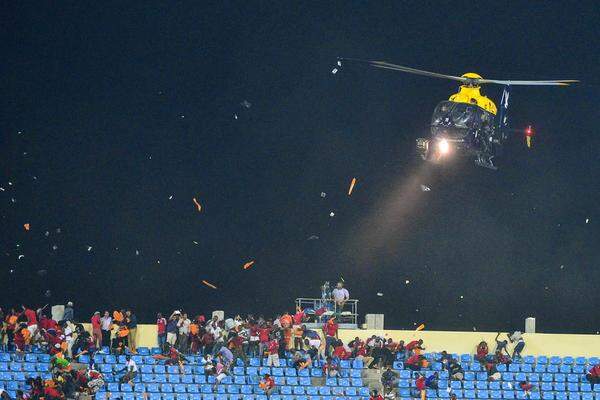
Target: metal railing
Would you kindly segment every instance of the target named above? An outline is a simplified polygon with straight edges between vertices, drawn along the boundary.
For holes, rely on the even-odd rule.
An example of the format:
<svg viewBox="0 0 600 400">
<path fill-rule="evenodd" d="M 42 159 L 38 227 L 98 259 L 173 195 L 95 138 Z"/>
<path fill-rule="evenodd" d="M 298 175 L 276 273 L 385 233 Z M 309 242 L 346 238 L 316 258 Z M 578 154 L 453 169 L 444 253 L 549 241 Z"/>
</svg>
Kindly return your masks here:
<svg viewBox="0 0 600 400">
<path fill-rule="evenodd" d="M 333 316 L 335 316 L 339 324 L 345 324 L 358 326 L 358 299 L 348 299 L 341 310 L 332 298 L 321 299 L 323 298 L 297 298 L 295 302 L 296 306 L 305 310 L 310 322 L 319 323 L 323 323 Z"/>
</svg>

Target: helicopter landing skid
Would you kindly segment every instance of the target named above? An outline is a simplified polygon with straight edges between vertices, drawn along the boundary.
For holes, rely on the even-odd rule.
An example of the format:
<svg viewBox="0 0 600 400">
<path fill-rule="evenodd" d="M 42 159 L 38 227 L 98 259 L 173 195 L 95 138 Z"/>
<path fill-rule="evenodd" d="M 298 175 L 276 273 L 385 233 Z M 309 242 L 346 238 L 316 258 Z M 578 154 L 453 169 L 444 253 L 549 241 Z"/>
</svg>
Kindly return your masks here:
<svg viewBox="0 0 600 400">
<path fill-rule="evenodd" d="M 493 170 L 497 170 L 498 168 L 494 165 L 492 160 L 494 156 L 489 157 L 485 157 L 480 155 L 475 160 L 475 164 L 479 166 Z"/>
</svg>

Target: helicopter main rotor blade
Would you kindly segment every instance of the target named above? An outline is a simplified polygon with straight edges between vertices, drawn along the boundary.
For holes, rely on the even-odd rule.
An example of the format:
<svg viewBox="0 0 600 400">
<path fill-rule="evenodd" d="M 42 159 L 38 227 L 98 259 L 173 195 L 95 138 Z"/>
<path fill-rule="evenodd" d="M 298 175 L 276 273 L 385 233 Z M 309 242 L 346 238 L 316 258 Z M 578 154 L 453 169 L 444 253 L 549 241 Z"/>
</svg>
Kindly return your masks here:
<svg viewBox="0 0 600 400">
<path fill-rule="evenodd" d="M 567 86 L 572 83 L 576 83 L 580 81 L 576 80 L 552 80 L 538 81 L 510 80 L 504 80 L 482 79 L 478 79 L 474 81 L 478 82 L 476 83 L 487 84 L 514 85 L 521 85 L 544 86 Z"/>
<path fill-rule="evenodd" d="M 365 60 L 349 58 L 340 58 L 339 61 L 348 61 L 364 63 L 374 67 L 385 69 L 398 71 L 420 75 L 445 79 L 453 80 L 461 82 L 466 82 L 469 80 L 466 78 L 442 74 L 408 67 L 385 62 L 383 61 L 377 61 Z"/>
<path fill-rule="evenodd" d="M 339 58 L 339 61 L 349 61 L 367 64 L 374 67 L 391 70 L 438 78 L 452 80 L 466 83 L 470 85 L 487 84 L 512 85 L 554 86 L 567 86 L 570 84 L 580 82 L 576 80 L 505 80 L 485 79 L 461 77 L 437 73 L 413 68 L 390 63 L 383 61 L 376 61 L 348 58 Z"/>
</svg>

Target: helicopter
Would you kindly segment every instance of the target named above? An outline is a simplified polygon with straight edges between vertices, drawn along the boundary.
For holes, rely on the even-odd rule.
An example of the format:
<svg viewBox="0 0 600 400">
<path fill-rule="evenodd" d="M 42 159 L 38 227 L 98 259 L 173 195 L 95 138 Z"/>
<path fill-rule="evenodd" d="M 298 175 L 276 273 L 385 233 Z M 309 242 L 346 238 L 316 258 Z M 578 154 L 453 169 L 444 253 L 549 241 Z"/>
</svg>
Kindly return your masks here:
<svg viewBox="0 0 600 400">
<path fill-rule="evenodd" d="M 476 73 L 471 72 L 458 76 L 447 75 L 379 61 L 374 61 L 349 58 L 339 58 L 337 64 L 341 67 L 343 62 L 353 62 L 364 63 L 372 67 L 461 82 L 458 92 L 450 96 L 448 100 L 442 101 L 435 107 L 431 120 L 429 138 L 416 138 L 416 151 L 424 160 L 439 163 L 455 155 L 474 157 L 476 165 L 494 170 L 498 169 L 493 159 L 501 153 L 502 145 L 515 130 L 508 127 L 508 109 L 511 86 L 566 86 L 580 81 L 576 80 L 508 80 L 486 79 Z M 483 84 L 495 84 L 504 86 L 498 109 L 494 102 L 480 92 Z M 527 146 L 531 148 L 531 142 L 534 132 L 530 126 L 524 130 Z"/>
</svg>

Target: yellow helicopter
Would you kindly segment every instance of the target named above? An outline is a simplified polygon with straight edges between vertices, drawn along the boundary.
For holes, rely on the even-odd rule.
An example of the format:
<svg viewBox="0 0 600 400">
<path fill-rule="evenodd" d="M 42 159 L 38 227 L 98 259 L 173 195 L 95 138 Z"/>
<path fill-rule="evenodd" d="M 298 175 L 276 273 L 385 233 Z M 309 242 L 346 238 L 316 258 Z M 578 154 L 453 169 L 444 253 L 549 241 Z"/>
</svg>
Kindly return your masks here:
<svg viewBox="0 0 600 400">
<path fill-rule="evenodd" d="M 502 145 L 512 130 L 508 128 L 507 113 L 511 86 L 522 85 L 549 86 L 566 86 L 578 80 L 507 80 L 485 79 L 478 74 L 471 72 L 458 76 L 447 75 L 379 61 L 373 61 L 348 58 L 339 58 L 338 67 L 345 61 L 364 63 L 373 67 L 456 81 L 461 83 L 459 91 L 437 105 L 433 113 L 431 123 L 430 138 L 417 138 L 417 151 L 424 160 L 439 162 L 452 155 L 463 155 L 474 156 L 476 165 L 492 169 L 497 169 L 493 159 L 500 151 Z M 481 93 L 481 84 L 496 84 L 504 86 L 499 109 L 494 102 Z M 530 125 L 525 131 L 526 143 L 530 147 L 534 133 Z"/>
</svg>

